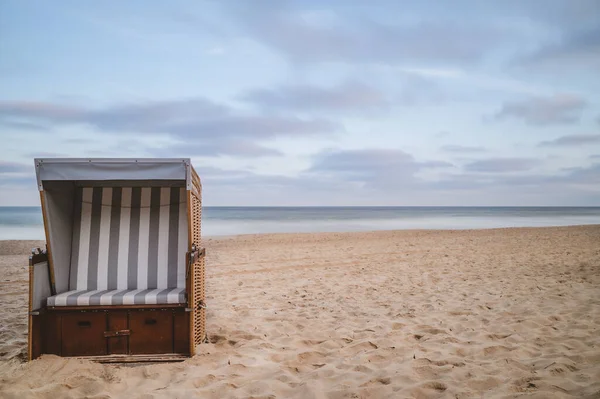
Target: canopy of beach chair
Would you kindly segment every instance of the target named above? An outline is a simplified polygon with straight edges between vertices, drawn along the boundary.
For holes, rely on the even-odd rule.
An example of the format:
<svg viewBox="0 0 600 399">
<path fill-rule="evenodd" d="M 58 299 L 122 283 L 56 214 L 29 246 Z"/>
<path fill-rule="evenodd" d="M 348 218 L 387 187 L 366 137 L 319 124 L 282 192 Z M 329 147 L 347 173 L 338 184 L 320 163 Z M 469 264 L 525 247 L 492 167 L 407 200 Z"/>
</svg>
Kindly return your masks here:
<svg viewBox="0 0 600 399">
<path fill-rule="evenodd" d="M 44 187 L 44 182 L 49 181 L 124 181 L 171 180 L 185 180 L 188 190 L 191 186 L 191 160 L 186 158 L 154 159 L 117 159 L 53 158 L 51 159 L 34 159 L 35 163 L 38 187 L 41 192 Z"/>
</svg>

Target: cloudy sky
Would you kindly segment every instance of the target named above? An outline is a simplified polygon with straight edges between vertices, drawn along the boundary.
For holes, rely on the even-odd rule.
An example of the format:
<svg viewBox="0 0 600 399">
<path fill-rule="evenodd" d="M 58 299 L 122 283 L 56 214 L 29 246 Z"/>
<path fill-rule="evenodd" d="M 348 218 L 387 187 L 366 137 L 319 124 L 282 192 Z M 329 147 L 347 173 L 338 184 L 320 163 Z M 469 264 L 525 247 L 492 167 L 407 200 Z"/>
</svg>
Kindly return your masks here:
<svg viewBox="0 0 600 399">
<path fill-rule="evenodd" d="M 2 0 L 0 8 L 0 205 L 38 205 L 32 157 L 191 157 L 203 181 L 206 205 L 600 205 L 600 2 L 596 0 L 466 1 L 260 1 L 38 1 Z"/>
</svg>

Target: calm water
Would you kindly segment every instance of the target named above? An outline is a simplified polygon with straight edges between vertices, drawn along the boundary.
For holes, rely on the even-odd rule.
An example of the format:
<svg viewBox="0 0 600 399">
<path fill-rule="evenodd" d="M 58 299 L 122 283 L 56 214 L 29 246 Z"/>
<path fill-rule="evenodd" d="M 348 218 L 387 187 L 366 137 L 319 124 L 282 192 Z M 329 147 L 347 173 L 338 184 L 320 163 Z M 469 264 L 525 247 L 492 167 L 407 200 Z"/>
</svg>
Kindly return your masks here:
<svg viewBox="0 0 600 399">
<path fill-rule="evenodd" d="M 559 226 L 567 225 L 600 224 L 600 207 L 204 207 L 203 212 L 203 235 L 210 236 L 278 232 L 317 232 L 407 229 L 461 229 L 507 227 Z M 0 207 L 0 239 L 43 239 L 44 235 L 40 207 Z"/>
</svg>

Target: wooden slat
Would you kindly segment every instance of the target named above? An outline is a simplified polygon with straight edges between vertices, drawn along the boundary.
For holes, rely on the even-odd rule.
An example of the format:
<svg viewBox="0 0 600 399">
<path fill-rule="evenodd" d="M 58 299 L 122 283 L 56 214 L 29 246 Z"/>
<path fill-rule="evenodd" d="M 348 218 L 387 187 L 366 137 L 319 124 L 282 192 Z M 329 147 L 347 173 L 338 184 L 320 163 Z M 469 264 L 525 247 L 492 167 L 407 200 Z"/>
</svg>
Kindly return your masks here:
<svg viewBox="0 0 600 399">
<path fill-rule="evenodd" d="M 33 289 L 34 291 L 33 284 L 34 270 L 33 265 L 30 260 L 29 275 L 29 289 L 28 318 L 28 360 L 30 361 L 34 359 L 34 350 L 33 346 L 34 330 L 33 325 L 34 321 L 31 312 L 33 309 Z"/>
<path fill-rule="evenodd" d="M 44 326 L 45 315 L 42 309 L 38 314 L 34 316 L 30 316 L 31 322 L 31 336 L 29 337 L 30 341 L 30 347 L 29 360 L 37 358 L 43 353 L 43 337 L 44 331 L 43 324 Z"/>
<path fill-rule="evenodd" d="M 106 329 L 106 314 L 98 312 L 76 312 L 62 315 L 62 327 L 61 352 L 63 356 L 85 355 L 94 356 L 103 355 L 107 355 L 107 348 L 104 333 Z"/>
<path fill-rule="evenodd" d="M 31 313 L 34 309 L 33 301 L 34 287 L 34 278 L 35 270 L 34 265 L 48 261 L 48 257 L 46 253 L 39 253 L 37 254 L 32 254 L 29 259 L 29 292 L 28 315 L 29 313 L 28 322 L 28 360 L 32 360 L 40 356 L 42 352 L 42 338 L 41 334 L 42 328 L 42 319 L 40 315 L 32 315 Z"/>
<path fill-rule="evenodd" d="M 43 327 L 44 333 L 42 338 L 43 344 L 43 349 L 42 353 L 61 356 L 62 324 L 62 314 L 48 312 L 45 314 Z"/>
<path fill-rule="evenodd" d="M 173 312 L 161 311 L 140 311 L 136 312 L 130 312 L 129 317 L 129 326 L 131 333 L 129 340 L 129 350 L 131 354 L 154 354 L 173 353 Z"/>
<path fill-rule="evenodd" d="M 56 295 L 55 277 L 51 246 L 50 242 L 49 225 L 47 218 L 47 209 L 45 201 L 44 191 L 40 191 L 40 195 L 42 214 L 45 234 L 46 240 L 46 252 L 48 259 L 49 268 L 50 282 L 51 291 L 52 295 Z"/>
<path fill-rule="evenodd" d="M 174 347 L 173 351 L 176 353 L 185 354 L 190 354 L 190 336 L 189 332 L 190 318 L 190 312 L 173 312 L 173 337 Z"/>
<path fill-rule="evenodd" d="M 190 356 L 172 353 L 166 353 L 168 354 L 150 355 L 117 355 L 93 356 L 71 357 L 73 358 L 87 360 L 102 363 L 128 363 L 151 362 L 178 362 L 186 360 Z"/>
<path fill-rule="evenodd" d="M 108 354 L 129 354 L 129 337 L 130 333 L 129 328 L 128 315 L 128 311 L 113 311 L 111 312 L 107 312 L 107 325 L 108 329 L 103 335 L 108 338 L 107 342 L 108 350 Z"/>
<path fill-rule="evenodd" d="M 40 316 L 34 316 L 30 314 L 33 309 L 34 273 L 33 265 L 47 260 L 49 269 L 51 292 L 55 295 L 54 271 L 51 260 L 50 253 L 50 247 L 48 237 L 49 228 L 46 216 L 46 207 L 44 197 L 44 192 L 40 190 L 40 197 L 43 221 L 47 244 L 46 245 L 46 254 L 36 254 L 30 256 L 29 279 L 28 330 L 28 360 L 32 360 L 40 355 L 43 350 L 42 339 L 40 335 L 41 331 L 41 321 Z"/>
</svg>

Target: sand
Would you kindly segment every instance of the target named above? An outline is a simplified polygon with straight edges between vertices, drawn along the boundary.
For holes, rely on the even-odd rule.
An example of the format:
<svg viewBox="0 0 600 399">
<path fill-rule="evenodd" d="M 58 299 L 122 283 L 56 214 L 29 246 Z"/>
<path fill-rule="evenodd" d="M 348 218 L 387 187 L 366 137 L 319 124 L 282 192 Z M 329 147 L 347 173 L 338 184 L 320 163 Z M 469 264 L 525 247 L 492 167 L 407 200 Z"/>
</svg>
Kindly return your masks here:
<svg viewBox="0 0 600 399">
<path fill-rule="evenodd" d="M 26 346 L 27 250 L 32 243 L 0 241 L 0 398 L 105 398 L 112 397 L 135 398 L 277 398 L 476 398 L 531 397 L 544 398 L 600 398 L 600 226 L 579 227 L 508 229 L 461 231 L 413 231 L 349 233 L 259 235 L 207 240 L 208 328 L 211 343 L 199 346 L 200 354 L 184 362 L 136 366 L 104 365 L 46 355 L 32 363 L 23 363 Z"/>
</svg>

